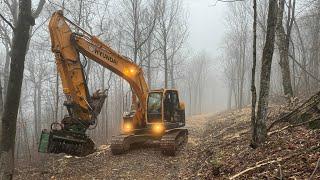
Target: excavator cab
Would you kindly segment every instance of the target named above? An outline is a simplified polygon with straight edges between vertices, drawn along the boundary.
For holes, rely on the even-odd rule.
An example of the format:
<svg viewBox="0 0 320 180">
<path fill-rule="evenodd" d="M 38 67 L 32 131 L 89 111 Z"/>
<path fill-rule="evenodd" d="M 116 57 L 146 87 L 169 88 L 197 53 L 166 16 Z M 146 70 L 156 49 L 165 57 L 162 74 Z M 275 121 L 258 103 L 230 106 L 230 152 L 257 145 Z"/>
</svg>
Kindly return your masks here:
<svg viewBox="0 0 320 180">
<path fill-rule="evenodd" d="M 146 116 L 147 124 L 159 123 L 163 123 L 165 127 L 170 129 L 172 128 L 176 128 L 181 127 L 185 125 L 185 115 L 184 104 L 179 102 L 179 100 L 178 91 L 176 90 L 160 89 L 162 90 L 154 90 L 149 93 L 147 103 L 147 112 Z"/>
<path fill-rule="evenodd" d="M 124 123 L 122 128 L 124 134 L 136 134 L 138 133 L 143 134 L 147 134 L 152 136 L 157 137 L 164 134 L 165 130 L 169 130 L 185 126 L 185 113 L 184 104 L 179 101 L 178 90 L 160 89 L 158 90 L 153 90 L 148 93 L 147 101 L 147 105 L 145 117 L 146 121 L 144 128 L 139 127 L 135 127 L 132 122 L 132 118 L 129 116 L 124 116 L 123 119 Z"/>
</svg>

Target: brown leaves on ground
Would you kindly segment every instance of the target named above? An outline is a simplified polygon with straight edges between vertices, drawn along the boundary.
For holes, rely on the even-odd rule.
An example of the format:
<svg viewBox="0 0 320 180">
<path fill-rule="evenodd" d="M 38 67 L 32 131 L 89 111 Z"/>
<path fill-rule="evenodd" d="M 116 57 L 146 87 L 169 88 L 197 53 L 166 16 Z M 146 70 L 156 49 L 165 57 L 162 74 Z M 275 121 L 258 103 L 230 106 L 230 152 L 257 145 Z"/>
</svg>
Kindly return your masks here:
<svg viewBox="0 0 320 180">
<path fill-rule="evenodd" d="M 209 115 L 203 115 L 201 116 L 195 116 L 187 120 L 187 127 L 189 130 L 189 143 L 174 157 L 163 156 L 156 143 L 152 143 L 139 147 L 134 148 L 125 154 L 115 156 L 111 154 L 110 147 L 107 145 L 100 146 L 97 152 L 94 153 L 85 157 L 78 157 L 50 154 L 52 155 L 44 155 L 49 157 L 44 161 L 40 162 L 35 165 L 20 165 L 16 170 L 15 179 L 86 179 L 169 179 L 183 178 L 184 174 L 179 174 L 182 170 L 186 168 L 188 150 L 197 145 L 204 130 L 204 126 L 208 119 Z"/>
<path fill-rule="evenodd" d="M 189 153 L 189 167 L 182 172 L 187 177 L 205 179 L 221 179 L 232 178 L 233 175 L 235 179 L 308 179 L 315 169 L 317 162 L 320 157 L 320 137 L 319 130 L 311 130 L 303 126 L 289 128 L 271 135 L 263 146 L 253 150 L 249 145 L 251 136 L 250 129 L 250 109 L 246 108 L 239 111 L 235 111 L 219 114 L 207 123 L 207 127 L 202 137 L 202 142 L 193 148 L 193 151 Z M 270 108 L 270 119 L 274 119 L 279 113 L 279 106 L 274 106 Z M 320 169 L 317 168 L 312 179 L 320 179 Z M 283 123 L 272 129 L 280 129 L 288 124 Z"/>
<path fill-rule="evenodd" d="M 314 168 L 319 165 L 320 149 L 320 137 L 319 130 L 310 130 L 303 126 L 291 127 L 275 133 L 268 137 L 267 141 L 263 146 L 253 150 L 249 145 L 251 136 L 250 127 L 250 109 L 246 108 L 238 111 L 225 112 L 214 115 L 204 115 L 194 116 L 187 121 L 187 127 L 189 130 L 189 141 L 186 147 L 181 150 L 176 157 L 167 157 L 162 155 L 157 146 L 147 146 L 134 149 L 126 154 L 118 156 L 112 156 L 108 145 L 100 146 L 97 152 L 86 157 L 79 158 L 77 157 L 57 155 L 51 155 L 44 161 L 39 163 L 39 166 L 32 165 L 24 166 L 20 166 L 16 170 L 16 174 L 15 179 L 228 179 L 233 177 L 236 179 L 309 179 L 313 173 L 313 179 L 320 179 L 320 167 Z M 282 106 L 277 105 L 270 108 L 269 121 L 274 120 L 287 109 Z M 288 124 L 283 123 L 274 127 L 272 131 L 288 126 Z"/>
</svg>

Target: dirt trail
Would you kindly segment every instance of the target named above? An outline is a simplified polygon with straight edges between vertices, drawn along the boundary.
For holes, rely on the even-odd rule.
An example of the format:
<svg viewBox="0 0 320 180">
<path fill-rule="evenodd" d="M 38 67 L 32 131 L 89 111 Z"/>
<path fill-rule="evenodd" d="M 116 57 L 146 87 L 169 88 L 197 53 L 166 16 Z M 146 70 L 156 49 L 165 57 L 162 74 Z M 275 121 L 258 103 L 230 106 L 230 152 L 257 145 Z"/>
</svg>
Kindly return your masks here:
<svg viewBox="0 0 320 180">
<path fill-rule="evenodd" d="M 126 154 L 117 156 L 113 156 L 108 146 L 102 146 L 98 152 L 83 158 L 73 157 L 66 157 L 56 156 L 52 157 L 40 167 L 36 168 L 18 168 L 15 179 L 97 179 L 175 179 L 184 177 L 183 170 L 187 165 L 189 152 L 197 145 L 202 134 L 207 121 L 211 119 L 212 115 L 203 115 L 199 116 L 194 116 L 187 120 L 187 127 L 189 130 L 189 141 L 182 151 L 180 151 L 176 157 L 169 157 L 163 156 L 158 147 L 153 147 L 134 149 Z"/>
<path fill-rule="evenodd" d="M 302 126 L 286 129 L 268 137 L 267 142 L 257 149 L 253 149 L 249 146 L 251 138 L 250 127 L 250 108 L 244 108 L 244 109 L 208 115 L 194 116 L 187 120 L 187 127 L 189 130 L 189 140 L 187 146 L 174 157 L 167 157 L 162 155 L 158 147 L 153 147 L 134 149 L 123 155 L 117 156 L 112 155 L 109 147 L 105 146 L 95 153 L 83 158 L 72 157 L 68 157 L 61 155 L 50 155 L 46 162 L 41 163 L 41 168 L 34 165 L 16 168 L 15 179 L 109 179 L 150 179 L 154 180 L 163 179 L 227 179 L 242 172 L 247 169 L 259 165 L 258 167 L 237 176 L 238 179 L 308 179 L 314 171 L 314 179 L 320 179 L 320 170 L 316 171 L 320 161 L 319 141 L 320 137 L 320 130 L 315 130 Z M 270 109 L 269 123 L 276 119 L 279 112 L 279 106 L 272 106 Z M 275 126 L 274 130 L 281 129 L 289 124 L 286 123 Z"/>
</svg>

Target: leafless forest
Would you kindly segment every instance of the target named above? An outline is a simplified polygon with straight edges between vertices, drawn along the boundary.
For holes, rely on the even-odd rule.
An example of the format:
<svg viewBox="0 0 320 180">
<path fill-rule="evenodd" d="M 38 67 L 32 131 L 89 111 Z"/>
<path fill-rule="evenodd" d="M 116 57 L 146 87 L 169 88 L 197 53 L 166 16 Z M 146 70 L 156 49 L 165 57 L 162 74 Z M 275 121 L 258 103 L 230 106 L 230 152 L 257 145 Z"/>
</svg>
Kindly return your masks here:
<svg viewBox="0 0 320 180">
<path fill-rule="evenodd" d="M 291 177 L 316 179 L 320 177 L 319 131 L 320 71 L 320 0 L 253 0 L 233 1 L 215 0 L 198 3 L 214 11 L 218 8 L 224 8 L 222 22 L 225 26 L 216 28 L 222 28 L 223 36 L 219 37 L 219 48 L 214 52 L 193 50 L 190 40 L 191 30 L 189 0 L 19 0 L 0 0 L 0 71 L 1 153 L 0 179 L 11 179 L 15 163 L 17 171 L 16 179 L 33 178 L 81 179 L 96 178 L 148 179 L 155 176 L 151 174 L 147 177 L 136 175 L 125 177 L 115 176 L 111 173 L 99 174 L 78 174 L 73 176 L 67 173 L 55 174 L 50 172 L 42 176 L 35 169 L 34 176 L 26 175 L 29 171 L 20 170 L 19 165 L 31 167 L 31 163 L 50 168 L 60 165 L 42 165 L 49 159 L 56 162 L 61 157 L 46 155 L 37 152 L 42 129 L 49 128 L 53 122 L 60 122 L 67 113 L 64 103 L 65 98 L 51 47 L 48 25 L 51 15 L 58 10 L 63 10 L 65 16 L 89 33 L 96 36 L 101 40 L 142 68 L 148 85 L 151 89 L 170 88 L 178 90 L 181 98 L 185 103 L 188 129 L 190 133 L 189 142 L 184 152 L 175 159 L 164 159 L 160 157 L 156 164 L 169 161 L 178 162 L 180 170 L 169 171 L 172 176 L 163 176 L 164 179 L 174 179 L 180 177 L 205 179 L 226 178 L 236 179 L 259 178 L 275 178 L 286 179 Z M 130 110 L 132 92 L 128 83 L 122 78 L 87 58 L 80 57 L 91 94 L 96 89 L 106 89 L 107 98 L 95 125 L 88 133 L 98 147 L 110 144 L 112 136 L 119 134 L 122 116 Z M 105 149 L 93 158 L 95 162 L 100 163 L 97 157 L 108 158 L 116 165 L 117 157 L 112 157 Z M 306 165 L 299 164 L 300 149 L 311 150 L 307 152 L 303 151 Z M 141 152 L 133 152 L 143 162 Z M 279 145 L 284 151 L 274 151 Z M 90 157 L 78 161 L 84 164 Z M 202 19 L 206 23 L 211 23 L 211 19 Z M 287 147 L 297 151 L 285 151 Z M 245 163 L 239 159 L 249 159 Z M 9 176 L 2 172 L 12 172 Z M 312 131 L 306 124 L 312 125 Z M 126 161 L 121 157 L 120 163 Z M 284 156 L 291 153 L 292 157 Z"/>
</svg>

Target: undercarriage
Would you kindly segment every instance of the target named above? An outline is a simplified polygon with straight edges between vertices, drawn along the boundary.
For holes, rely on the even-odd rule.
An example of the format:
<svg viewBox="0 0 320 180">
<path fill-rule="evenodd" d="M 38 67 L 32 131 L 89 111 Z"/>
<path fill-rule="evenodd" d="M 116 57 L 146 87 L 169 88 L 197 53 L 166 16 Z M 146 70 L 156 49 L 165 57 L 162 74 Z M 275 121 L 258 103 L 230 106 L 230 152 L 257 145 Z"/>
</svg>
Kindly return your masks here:
<svg viewBox="0 0 320 180">
<path fill-rule="evenodd" d="M 170 156 L 175 156 L 177 152 L 183 145 L 187 143 L 188 139 L 188 130 L 183 128 L 176 128 L 178 129 L 174 129 L 168 130 L 163 134 L 160 136 L 156 136 L 153 134 L 124 134 L 112 137 L 111 148 L 111 150 L 112 154 L 116 155 L 123 154 L 130 150 L 130 147 L 134 144 L 140 143 L 141 144 L 146 142 L 149 140 L 158 140 L 162 154 Z"/>
</svg>

